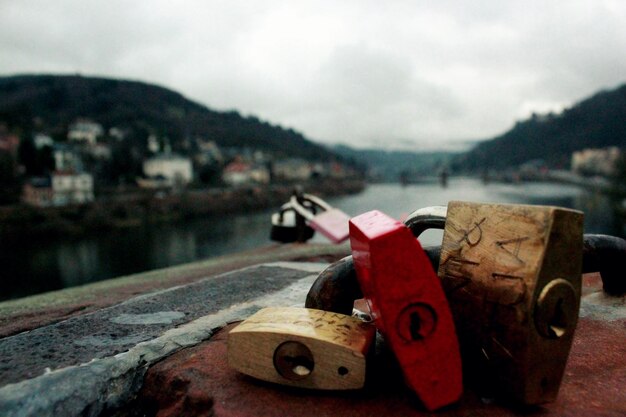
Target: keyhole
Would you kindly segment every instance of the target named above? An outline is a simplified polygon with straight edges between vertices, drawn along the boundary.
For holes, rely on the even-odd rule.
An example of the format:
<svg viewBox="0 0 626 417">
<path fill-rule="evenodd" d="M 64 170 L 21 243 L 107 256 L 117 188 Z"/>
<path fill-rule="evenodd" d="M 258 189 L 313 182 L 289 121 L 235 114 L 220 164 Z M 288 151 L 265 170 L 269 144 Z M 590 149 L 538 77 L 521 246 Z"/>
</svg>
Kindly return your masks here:
<svg viewBox="0 0 626 417">
<path fill-rule="evenodd" d="M 299 376 L 305 376 L 309 375 L 312 371 L 313 367 L 313 363 L 307 358 L 303 356 L 291 357 L 292 356 L 287 356 L 283 358 L 285 362 L 290 365 L 293 373 Z"/>
<path fill-rule="evenodd" d="M 421 327 L 421 322 L 419 314 L 413 311 L 410 315 L 410 332 L 412 340 L 416 341 L 419 340 L 423 339 L 423 335 L 420 333 Z"/>
<path fill-rule="evenodd" d="M 400 314 L 396 323 L 396 330 L 399 336 L 407 342 L 419 342 L 424 340 L 432 334 L 436 326 L 437 317 L 434 311 L 429 305 L 422 303 L 417 303 L 406 306 Z"/>
<path fill-rule="evenodd" d="M 580 296 L 569 282 L 561 278 L 557 278 L 549 282 L 540 292 L 534 312 L 535 325 L 538 332 L 543 336 L 548 338 L 557 339 L 565 336 L 572 331 L 575 326 L 579 305 L 578 300 Z"/>
<path fill-rule="evenodd" d="M 278 346 L 274 353 L 274 366 L 277 372 L 283 377 L 287 379 L 297 381 L 308 377 L 313 372 L 315 363 L 312 353 L 306 345 L 296 341 L 287 341 Z"/>
<path fill-rule="evenodd" d="M 559 298 L 554 307 L 554 311 L 551 319 L 549 322 L 549 328 L 553 335 L 558 338 L 562 336 L 566 332 L 567 328 L 567 318 L 563 308 L 563 298 Z"/>
</svg>

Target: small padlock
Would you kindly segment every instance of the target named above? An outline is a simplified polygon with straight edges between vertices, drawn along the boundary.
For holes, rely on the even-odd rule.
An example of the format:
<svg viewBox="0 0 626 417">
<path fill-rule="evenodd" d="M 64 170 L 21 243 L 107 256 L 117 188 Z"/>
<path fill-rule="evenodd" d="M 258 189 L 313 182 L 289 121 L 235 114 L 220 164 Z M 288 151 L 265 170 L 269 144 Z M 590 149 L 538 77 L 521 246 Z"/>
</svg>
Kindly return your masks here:
<svg viewBox="0 0 626 417">
<path fill-rule="evenodd" d="M 228 336 L 228 361 L 230 366 L 240 372 L 259 379 L 280 384 L 305 388 L 328 390 L 345 390 L 362 388 L 365 382 L 366 358 L 375 336 L 374 325 L 346 315 L 318 310 L 302 308 L 265 308 L 254 314 L 231 331 Z"/>
<path fill-rule="evenodd" d="M 434 410 L 458 401 L 462 393 L 462 370 L 459 349 L 452 316 L 440 282 L 420 244 L 406 226 L 378 211 L 372 211 L 350 219 L 350 239 L 355 270 L 362 290 L 377 328 L 381 331 L 394 353 L 402 369 L 407 384 L 419 397 L 427 409 Z"/>
<path fill-rule="evenodd" d="M 334 243 L 340 243 L 346 240 L 349 235 L 348 222 L 350 218 L 347 214 L 337 208 L 333 208 L 324 201 L 314 196 L 304 193 L 300 199 L 296 195 L 292 196 L 290 202 L 295 211 L 306 219 L 309 226 L 318 231 Z M 304 208 L 300 202 L 302 198 L 321 208 L 321 212 L 315 215 Z"/>
<path fill-rule="evenodd" d="M 298 219 L 299 216 L 289 202 L 282 205 L 280 210 L 271 216 L 271 223 L 272 225 L 270 235 L 271 240 L 283 243 L 301 242 L 305 242 L 312 238 L 315 232 L 311 227 L 307 225 L 304 219 Z"/>
<path fill-rule="evenodd" d="M 577 323 L 581 291 L 581 282 L 583 213 L 563 208 L 540 206 L 483 204 L 462 202 L 450 202 L 447 211 L 439 268 L 439 276 L 448 297 L 462 345 L 464 363 L 473 368 L 472 375 L 481 375 L 500 394 L 526 404 L 538 404 L 552 401 L 556 398 Z"/>
</svg>

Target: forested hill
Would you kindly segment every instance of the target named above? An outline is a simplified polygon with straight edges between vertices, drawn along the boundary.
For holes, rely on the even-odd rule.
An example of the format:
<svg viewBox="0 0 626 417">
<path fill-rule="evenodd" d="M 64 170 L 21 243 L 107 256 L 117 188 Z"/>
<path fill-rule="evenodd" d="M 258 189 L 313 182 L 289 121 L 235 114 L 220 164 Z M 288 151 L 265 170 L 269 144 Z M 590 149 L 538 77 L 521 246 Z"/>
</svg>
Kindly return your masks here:
<svg viewBox="0 0 626 417">
<path fill-rule="evenodd" d="M 485 169 L 501 169 L 515 166 L 534 159 L 541 159 L 553 167 L 568 167 L 572 152 L 586 148 L 600 148 L 610 146 L 626 147 L 626 84 L 614 90 L 600 92 L 566 110 L 559 114 L 535 115 L 529 119 L 518 123 L 509 131 L 491 140 L 483 142 L 467 153 L 458 157 L 453 164 L 455 171 L 477 171 Z"/>
<path fill-rule="evenodd" d="M 150 133 L 169 138 L 174 151 L 186 147 L 185 138 L 200 138 L 214 141 L 221 147 L 246 147 L 266 151 L 278 157 L 287 156 L 304 158 L 310 160 L 326 160 L 336 157 L 331 151 L 306 139 L 303 135 L 293 130 L 270 124 L 252 116 L 244 117 L 235 111 L 219 112 L 187 99 L 180 94 L 165 88 L 140 82 L 78 76 L 28 75 L 22 76 L 0 77 L 0 122 L 7 124 L 10 129 L 18 129 L 26 134 L 36 131 L 44 131 L 56 139 L 64 140 L 68 126 L 78 118 L 88 118 L 101 124 L 106 128 L 117 127 L 132 132 L 127 140 L 144 142 Z"/>
</svg>

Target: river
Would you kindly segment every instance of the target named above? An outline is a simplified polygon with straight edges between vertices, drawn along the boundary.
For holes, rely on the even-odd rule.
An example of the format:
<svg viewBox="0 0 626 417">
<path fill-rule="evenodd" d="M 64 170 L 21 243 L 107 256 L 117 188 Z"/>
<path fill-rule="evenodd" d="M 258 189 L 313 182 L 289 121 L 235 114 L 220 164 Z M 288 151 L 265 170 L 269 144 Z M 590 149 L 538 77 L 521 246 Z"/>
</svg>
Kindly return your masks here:
<svg viewBox="0 0 626 417">
<path fill-rule="evenodd" d="M 0 299 L 9 299 L 174 265 L 231 253 L 269 244 L 270 210 L 252 214 L 192 220 L 184 223 L 149 225 L 76 239 L 15 243 L 0 242 L 0 264 L 2 268 Z M 353 215 L 373 209 L 379 209 L 392 216 L 399 217 L 421 207 L 447 204 L 449 200 L 555 205 L 577 209 L 585 212 L 585 232 L 624 235 L 623 225 L 613 216 L 608 199 L 601 195 L 584 191 L 578 187 L 552 183 L 502 184 L 483 184 L 475 179 L 453 178 L 445 189 L 436 184 L 419 184 L 403 187 L 397 184 L 371 184 L 361 194 L 329 199 L 330 203 Z M 419 239 L 426 245 L 441 243 L 442 231 L 428 231 Z M 317 234 L 312 241 L 323 242 L 324 238 Z"/>
</svg>

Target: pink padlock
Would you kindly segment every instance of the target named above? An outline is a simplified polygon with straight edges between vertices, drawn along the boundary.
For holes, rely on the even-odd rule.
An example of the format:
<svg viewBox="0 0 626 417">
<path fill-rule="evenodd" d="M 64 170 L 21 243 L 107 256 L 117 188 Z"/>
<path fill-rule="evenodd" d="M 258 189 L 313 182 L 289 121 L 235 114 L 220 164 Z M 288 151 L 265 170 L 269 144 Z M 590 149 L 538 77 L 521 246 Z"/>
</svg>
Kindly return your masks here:
<svg viewBox="0 0 626 417">
<path fill-rule="evenodd" d="M 309 194 L 303 194 L 302 198 L 306 199 L 323 210 L 319 213 L 314 215 L 303 207 L 296 196 L 291 196 L 290 204 L 297 213 L 304 217 L 310 227 L 322 234 L 334 243 L 340 243 L 346 240 L 349 236 L 349 223 L 350 217 L 345 213 L 339 209 L 331 206 L 321 199 Z"/>
</svg>

